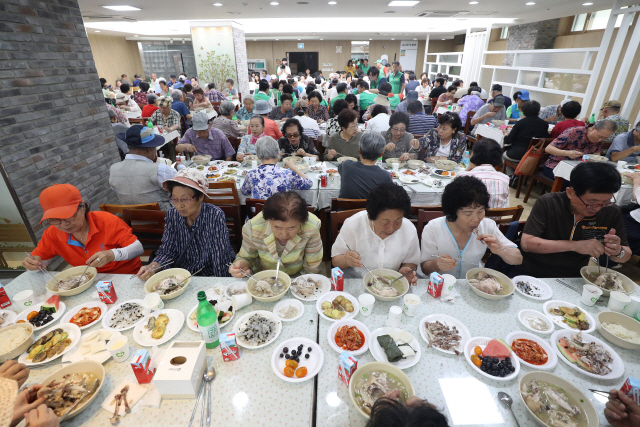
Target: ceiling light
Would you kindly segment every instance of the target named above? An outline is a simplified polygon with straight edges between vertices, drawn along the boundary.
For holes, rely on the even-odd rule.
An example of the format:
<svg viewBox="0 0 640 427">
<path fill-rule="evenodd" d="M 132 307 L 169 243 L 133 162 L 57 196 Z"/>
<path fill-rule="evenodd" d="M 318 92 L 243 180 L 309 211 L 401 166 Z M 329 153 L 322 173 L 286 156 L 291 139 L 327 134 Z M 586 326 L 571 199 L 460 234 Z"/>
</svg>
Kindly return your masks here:
<svg viewBox="0 0 640 427">
<path fill-rule="evenodd" d="M 254 42 L 258 40 L 257 39 L 253 39 Z"/>
<path fill-rule="evenodd" d="M 299 41 L 302 39 L 297 39 Z"/>
<path fill-rule="evenodd" d="M 417 40 L 417 38 L 412 39 L 415 40 Z"/>
<path fill-rule="evenodd" d="M 139 35 L 134 35 L 134 37 L 139 37 Z"/>
<path fill-rule="evenodd" d="M 100 33 L 100 31 L 98 30 L 96 30 L 95 33 Z"/>
<path fill-rule="evenodd" d="M 444 37 L 442 40 L 446 40 Z"/>
<path fill-rule="evenodd" d="M 223 4 L 218 2 L 216 3 L 215 3 L 212 5 L 218 7 L 223 6 Z"/>
<path fill-rule="evenodd" d="M 136 7 L 125 5 L 121 5 L 119 6 L 103 6 L 101 7 L 116 11 L 137 11 L 142 9 Z"/>
<path fill-rule="evenodd" d="M 527 2 L 526 5 L 529 6 L 537 4 L 534 2 Z"/>
<path fill-rule="evenodd" d="M 277 41 L 279 41 L 279 39 L 274 39 Z"/>
<path fill-rule="evenodd" d="M 414 6 L 420 2 L 419 0 L 394 0 L 389 3 L 388 6 L 405 7 L 409 7 Z"/>
<path fill-rule="evenodd" d="M 370 41 L 374 39 L 370 38 L 369 41 L 370 39 Z"/>
<path fill-rule="evenodd" d="M 338 3 L 335 1 L 329 1 L 328 4 L 331 5 L 335 5 Z"/>
<path fill-rule="evenodd" d="M 395 40 L 395 38 L 391 38 L 391 40 Z"/>
<path fill-rule="evenodd" d="M 583 6 L 590 6 L 594 4 L 591 2 L 586 2 L 588 3 L 584 3 Z"/>
<path fill-rule="evenodd" d="M 321 38 L 320 40 L 322 41 L 324 39 Z"/>
<path fill-rule="evenodd" d="M 472 1 L 468 3 L 471 5 L 476 5 L 480 3 L 477 1 Z"/>
<path fill-rule="evenodd" d="M 279 3 L 274 1 L 275 2 L 270 2 L 270 5 L 275 6 L 279 5 Z"/>
</svg>

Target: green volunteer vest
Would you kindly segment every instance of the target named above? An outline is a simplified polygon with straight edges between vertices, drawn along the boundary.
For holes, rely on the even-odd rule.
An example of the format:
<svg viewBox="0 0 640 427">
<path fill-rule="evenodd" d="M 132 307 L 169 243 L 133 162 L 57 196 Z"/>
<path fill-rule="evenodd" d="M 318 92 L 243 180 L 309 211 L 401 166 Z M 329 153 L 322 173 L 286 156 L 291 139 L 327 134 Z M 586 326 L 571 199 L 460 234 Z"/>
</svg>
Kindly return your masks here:
<svg viewBox="0 0 640 427">
<path fill-rule="evenodd" d="M 394 73 L 390 73 L 389 76 L 388 80 L 392 87 L 392 93 L 397 94 L 399 94 L 401 89 L 401 78 L 403 74 L 400 70 L 398 73 L 394 75 Z"/>
<path fill-rule="evenodd" d="M 390 107 L 392 111 L 394 111 L 396 107 L 401 101 L 397 94 L 396 93 L 393 97 L 389 97 Z"/>
<path fill-rule="evenodd" d="M 343 92 L 343 93 L 338 94 L 336 97 L 332 98 L 330 102 L 331 102 L 331 110 L 332 110 L 334 102 L 339 99 L 345 99 L 346 97 L 346 93 Z"/>
<path fill-rule="evenodd" d="M 369 65 L 365 65 L 367 66 L 362 65 L 361 68 L 364 74 L 366 75 L 368 72 L 371 66 Z"/>
<path fill-rule="evenodd" d="M 360 94 L 360 109 L 362 110 L 366 110 L 374 103 L 374 99 L 378 95 L 371 93 L 364 92 Z"/>
<path fill-rule="evenodd" d="M 262 100 L 266 100 L 268 103 L 271 98 L 271 96 L 263 92 L 259 92 L 254 96 L 255 101 Z"/>
</svg>

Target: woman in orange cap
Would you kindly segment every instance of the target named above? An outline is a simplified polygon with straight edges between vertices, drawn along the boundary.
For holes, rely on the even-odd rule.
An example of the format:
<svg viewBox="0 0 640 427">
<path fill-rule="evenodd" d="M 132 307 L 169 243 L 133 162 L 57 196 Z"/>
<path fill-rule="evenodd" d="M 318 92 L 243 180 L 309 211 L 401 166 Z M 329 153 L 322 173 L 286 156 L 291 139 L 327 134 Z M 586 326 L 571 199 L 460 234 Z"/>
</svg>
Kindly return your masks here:
<svg viewBox="0 0 640 427">
<path fill-rule="evenodd" d="M 53 225 L 45 230 L 39 243 L 31 255 L 23 260 L 22 265 L 28 270 L 37 270 L 43 267 L 48 261 L 58 255 L 72 266 L 87 265 L 97 268 L 99 273 L 134 274 L 141 268 L 140 256 L 143 252 L 142 245 L 132 233 L 131 228 L 118 217 L 110 213 L 90 211 L 89 204 L 83 200 L 79 190 L 75 186 L 68 184 L 55 184 L 42 191 L 38 199 L 44 212 L 41 222 L 46 226 Z"/>
</svg>

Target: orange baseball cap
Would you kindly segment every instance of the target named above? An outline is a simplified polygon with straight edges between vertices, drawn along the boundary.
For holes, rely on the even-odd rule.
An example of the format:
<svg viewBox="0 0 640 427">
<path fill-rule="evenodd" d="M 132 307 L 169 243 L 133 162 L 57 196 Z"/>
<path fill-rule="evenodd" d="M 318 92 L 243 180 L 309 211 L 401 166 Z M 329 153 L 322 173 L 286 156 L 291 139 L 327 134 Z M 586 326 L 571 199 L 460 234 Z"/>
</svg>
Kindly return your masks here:
<svg viewBox="0 0 640 427">
<path fill-rule="evenodd" d="M 70 184 L 55 184 L 42 191 L 39 197 L 39 202 L 44 214 L 40 222 L 50 218 L 63 219 L 67 219 L 73 216 L 78 209 L 79 204 L 83 201 L 80 191 L 74 186 Z"/>
</svg>

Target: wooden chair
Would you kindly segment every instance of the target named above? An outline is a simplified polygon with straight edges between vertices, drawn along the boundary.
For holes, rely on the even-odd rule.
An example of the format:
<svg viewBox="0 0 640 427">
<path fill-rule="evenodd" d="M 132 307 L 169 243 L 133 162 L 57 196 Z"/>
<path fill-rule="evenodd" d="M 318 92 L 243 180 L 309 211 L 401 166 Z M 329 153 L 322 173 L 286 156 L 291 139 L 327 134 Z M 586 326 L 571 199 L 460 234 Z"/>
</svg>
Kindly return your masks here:
<svg viewBox="0 0 640 427">
<path fill-rule="evenodd" d="M 544 194 L 545 190 L 547 186 L 551 189 L 553 186 L 554 180 L 547 177 L 542 173 L 542 168 L 549 156 L 546 152 L 539 159 L 535 169 L 536 172 L 531 176 L 527 192 L 523 201 L 526 204 L 531 192 L 534 185 L 538 182 L 542 183 L 541 195 Z M 546 138 L 542 149 L 544 150 L 550 144 L 553 139 L 551 138 Z"/>
<path fill-rule="evenodd" d="M 501 231 L 503 235 L 506 234 L 507 231 L 510 225 L 510 223 L 501 223 L 503 224 L 498 224 L 498 227 L 500 231 Z M 526 221 L 519 221 L 518 230 L 518 235 L 520 235 L 524 228 Z"/>
<path fill-rule="evenodd" d="M 366 199 L 353 199 L 335 198 L 331 198 L 331 211 L 337 212 L 339 211 L 359 209 L 366 209 Z"/>
<path fill-rule="evenodd" d="M 324 156 L 325 148 L 322 144 L 322 141 L 318 140 L 319 139 L 312 138 L 312 140 L 316 149 L 320 154 L 320 158 L 321 160 Z"/>
<path fill-rule="evenodd" d="M 220 114 L 219 107 L 220 109 L 221 102 L 212 102 L 212 106 L 214 110 L 215 110 L 218 115 Z"/>
<path fill-rule="evenodd" d="M 411 206 L 411 210 L 409 216 L 407 217 L 417 228 L 418 215 L 420 210 L 427 211 L 442 211 L 442 209 L 441 205 L 429 205 L 425 206 Z"/>
<path fill-rule="evenodd" d="M 234 150 L 237 153 L 241 140 L 241 138 L 235 138 L 227 136 L 227 138 L 229 141 Z"/>
<path fill-rule="evenodd" d="M 502 172 L 506 174 L 507 166 L 517 170 L 518 163 L 504 158 L 503 163 Z M 523 183 L 528 179 L 528 176 L 524 175 L 519 176 L 517 188 L 515 197 L 518 198 L 520 194 Z M 538 144 L 542 141 L 553 140 L 553 138 L 532 138 L 529 143 L 527 151 L 533 146 Z"/>
<path fill-rule="evenodd" d="M 259 214 L 263 210 L 266 200 L 259 199 L 255 199 L 247 198 L 245 202 L 247 208 L 249 220 Z M 313 206 L 307 206 L 308 213 L 314 213 L 314 210 Z"/>
<path fill-rule="evenodd" d="M 432 114 L 432 115 L 436 113 L 436 105 L 438 101 L 436 96 L 436 98 L 431 98 L 431 109 L 430 114 Z"/>
<path fill-rule="evenodd" d="M 228 181 L 230 182 L 210 182 L 209 185 L 208 198 L 205 198 L 205 202 L 213 204 L 218 206 L 225 205 L 240 206 L 240 201 L 235 181 L 234 182 Z"/>
<path fill-rule="evenodd" d="M 143 107 L 144 109 L 144 105 L 136 102 L 136 103 L 142 111 Z"/>
<path fill-rule="evenodd" d="M 521 204 L 516 207 L 512 207 L 493 209 L 487 209 L 485 215 L 485 216 L 493 219 L 498 224 L 508 224 L 514 221 L 518 221 L 523 213 L 524 208 Z"/>
<path fill-rule="evenodd" d="M 333 245 L 345 220 L 364 209 L 355 209 L 351 210 L 337 212 L 330 212 L 331 229 L 331 233 L 329 237 L 330 241 L 329 248 Z"/>
<path fill-rule="evenodd" d="M 159 204 L 156 202 L 153 203 L 126 205 L 106 204 L 102 204 L 98 207 L 101 211 L 108 212 L 117 216 L 122 217 L 124 209 L 136 210 L 137 209 L 157 211 L 161 211 Z"/>
<path fill-rule="evenodd" d="M 474 143 L 476 142 L 478 138 L 470 136 L 470 133 L 473 128 L 473 125 L 471 125 L 471 121 L 476 113 L 476 111 L 469 111 L 467 114 L 466 120 L 464 124 L 464 134 L 466 135 L 468 143 L 469 142 Z"/>
<path fill-rule="evenodd" d="M 430 221 L 437 218 L 444 216 L 444 213 L 441 211 L 431 211 L 419 210 L 418 213 L 417 226 L 417 230 L 419 241 L 421 244 L 421 239 L 423 232 L 424 226 Z"/>
<path fill-rule="evenodd" d="M 129 123 L 132 125 L 136 124 L 145 125 L 148 123 L 148 118 L 129 118 Z"/>
<path fill-rule="evenodd" d="M 162 244 L 162 236 L 164 232 L 165 220 L 166 212 L 157 210 L 129 209 L 124 209 L 122 213 L 122 218 L 126 224 L 130 226 L 133 234 L 137 237 L 145 250 L 143 256 L 148 256 Z"/>
<path fill-rule="evenodd" d="M 180 133 L 181 137 L 184 136 L 185 133 L 188 129 L 188 125 L 185 116 L 181 116 L 180 119 Z"/>
<path fill-rule="evenodd" d="M 235 251 L 238 252 L 240 248 L 242 241 L 242 226 L 240 206 L 220 205 L 222 206 L 217 206 L 224 212 L 226 219 L 226 224 L 229 231 L 229 235 L 231 244 Z"/>
<path fill-rule="evenodd" d="M 8 264 L 2 253 L 4 252 L 22 252 L 26 251 L 30 252 L 34 249 L 33 240 L 27 228 L 24 224 L 4 224 L 0 224 L 0 242 L 6 243 L 7 245 L 0 246 L 0 267 L 8 268 Z M 28 242 L 32 242 L 28 247 L 24 244 Z"/>
</svg>

